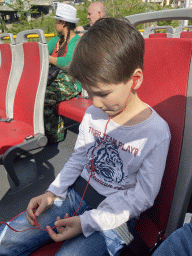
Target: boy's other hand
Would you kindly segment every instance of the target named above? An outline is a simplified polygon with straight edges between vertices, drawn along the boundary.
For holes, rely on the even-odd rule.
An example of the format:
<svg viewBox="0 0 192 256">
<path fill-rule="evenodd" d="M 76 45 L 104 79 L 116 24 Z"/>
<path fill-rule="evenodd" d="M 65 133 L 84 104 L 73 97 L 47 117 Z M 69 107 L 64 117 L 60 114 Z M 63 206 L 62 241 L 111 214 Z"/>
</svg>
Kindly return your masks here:
<svg viewBox="0 0 192 256">
<path fill-rule="evenodd" d="M 69 217 L 68 214 L 66 214 L 64 219 L 60 219 L 60 217 L 57 217 L 57 221 L 55 223 L 57 231 L 57 233 L 56 233 L 48 226 L 46 227 L 48 231 L 49 236 L 56 242 L 64 241 L 65 240 L 70 239 L 79 235 L 83 232 L 82 231 L 80 217 L 78 216 Z"/>
<path fill-rule="evenodd" d="M 35 224 L 34 219 L 35 221 L 35 216 L 34 214 L 35 212 L 37 217 L 43 212 L 52 206 L 53 203 L 56 196 L 52 193 L 48 191 L 46 193 L 39 196 L 31 199 L 29 203 L 27 208 L 26 217 L 29 223 L 34 226 Z"/>
</svg>

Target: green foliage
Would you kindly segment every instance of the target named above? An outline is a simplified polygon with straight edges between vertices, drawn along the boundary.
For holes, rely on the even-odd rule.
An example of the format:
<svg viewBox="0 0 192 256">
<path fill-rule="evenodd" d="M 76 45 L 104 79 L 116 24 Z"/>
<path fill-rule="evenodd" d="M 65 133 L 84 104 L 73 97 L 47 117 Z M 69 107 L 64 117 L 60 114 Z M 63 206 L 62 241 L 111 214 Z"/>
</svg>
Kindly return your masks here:
<svg viewBox="0 0 192 256">
<path fill-rule="evenodd" d="M 31 22 L 25 21 L 21 22 L 23 23 L 14 24 L 11 26 L 13 27 L 8 30 L 9 33 L 13 33 L 15 35 L 19 33 L 21 31 L 33 29 L 37 29 L 38 28 L 43 30 L 45 34 L 49 34 L 52 33 L 56 34 L 57 33 L 55 27 L 55 19 L 51 18 L 52 17 L 44 18 L 44 16 L 41 16 L 40 18 L 33 20 L 29 21 Z"/>
<path fill-rule="evenodd" d="M 0 28 L 2 32 L 3 33 L 4 33 L 6 29 L 5 22 L 4 20 L 0 20 Z"/>
<path fill-rule="evenodd" d="M 163 21 L 159 21 L 157 22 L 157 26 L 170 26 L 174 27 L 174 28 L 179 26 L 179 22 L 176 20 L 167 20 Z"/>
<path fill-rule="evenodd" d="M 154 11 L 155 9 L 153 4 L 146 3 L 141 1 L 142 0 L 126 0 L 128 1 L 120 0 L 110 0 L 112 1 L 106 0 L 105 5 L 107 9 L 108 16 L 111 17 L 124 17 L 126 16 L 145 12 Z"/>
<path fill-rule="evenodd" d="M 84 1 L 83 0 L 83 4 L 82 4 L 75 6 L 77 10 L 77 17 L 81 19 L 80 20 L 78 24 L 76 25 L 79 26 L 83 26 L 89 23 L 89 22 L 87 18 L 88 8 L 90 4 L 90 2 Z"/>
<path fill-rule="evenodd" d="M 17 13 L 21 22 L 24 23 L 22 22 L 26 21 L 26 13 L 28 12 L 29 6 L 29 0 L 21 1 L 23 0 L 15 0 L 17 1 L 13 4 L 9 4 L 9 8 L 10 7 L 16 11 L 17 11 Z"/>
<path fill-rule="evenodd" d="M 44 19 L 44 14 L 45 13 L 41 12 L 41 18 L 40 23 L 42 26 Z"/>
</svg>

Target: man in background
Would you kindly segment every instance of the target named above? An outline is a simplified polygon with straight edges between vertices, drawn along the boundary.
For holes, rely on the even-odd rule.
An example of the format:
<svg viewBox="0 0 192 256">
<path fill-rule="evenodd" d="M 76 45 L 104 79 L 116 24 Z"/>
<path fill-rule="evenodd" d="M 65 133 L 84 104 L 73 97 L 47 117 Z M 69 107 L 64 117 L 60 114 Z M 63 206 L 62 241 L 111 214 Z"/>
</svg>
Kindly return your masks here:
<svg viewBox="0 0 192 256">
<path fill-rule="evenodd" d="M 91 26 L 98 20 L 102 18 L 108 17 L 107 16 L 107 14 L 105 6 L 100 2 L 95 2 L 89 5 L 87 18 L 89 21 L 91 23 L 84 26 L 80 26 L 76 28 L 76 31 L 82 32 L 80 31 L 86 32 L 89 28 Z M 84 34 L 82 33 L 77 33 L 81 36 Z"/>
</svg>

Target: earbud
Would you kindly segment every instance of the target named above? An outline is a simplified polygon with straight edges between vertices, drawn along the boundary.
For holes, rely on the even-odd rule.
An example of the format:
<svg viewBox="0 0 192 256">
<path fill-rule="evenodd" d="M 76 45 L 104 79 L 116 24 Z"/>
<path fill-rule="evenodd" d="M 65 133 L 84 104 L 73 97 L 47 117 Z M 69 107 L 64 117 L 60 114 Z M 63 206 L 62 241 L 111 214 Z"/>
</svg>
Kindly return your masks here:
<svg viewBox="0 0 192 256">
<path fill-rule="evenodd" d="M 131 90 L 134 89 L 137 84 L 138 79 L 139 78 L 135 76 L 131 79 L 133 79 L 133 83 L 131 89 Z"/>
</svg>

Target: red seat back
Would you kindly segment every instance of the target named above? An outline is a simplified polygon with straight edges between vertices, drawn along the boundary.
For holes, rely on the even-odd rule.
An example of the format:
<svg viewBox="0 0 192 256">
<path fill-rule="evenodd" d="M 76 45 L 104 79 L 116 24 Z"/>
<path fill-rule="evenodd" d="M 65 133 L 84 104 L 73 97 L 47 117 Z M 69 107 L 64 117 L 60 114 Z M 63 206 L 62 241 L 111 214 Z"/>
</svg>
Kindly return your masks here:
<svg viewBox="0 0 192 256">
<path fill-rule="evenodd" d="M 0 61 L 1 59 L 0 68 L 0 106 L 0 110 L 4 111 L 6 114 L 6 96 L 8 83 L 12 65 L 12 55 L 11 48 L 10 44 L 9 44 L 3 43 L 5 44 L 0 44 Z"/>
<path fill-rule="evenodd" d="M 183 31 L 182 33 L 181 31 L 180 38 L 192 38 L 192 31 Z"/>
<path fill-rule="evenodd" d="M 24 122 L 32 126 L 34 125 L 34 109 L 37 91 L 39 84 L 41 67 L 40 66 L 40 56 L 38 43 L 32 42 L 26 42 L 28 43 L 23 43 L 24 61 L 24 65 L 22 74 L 16 92 L 14 102 L 14 111 L 13 116 L 14 120 L 16 120 Z"/>
<path fill-rule="evenodd" d="M 158 231 L 166 229 L 173 197 L 179 165 L 184 129 L 187 94 L 188 79 L 190 66 L 192 45 L 191 40 L 171 39 L 168 39 L 146 39 L 145 44 L 146 46 L 144 64 L 144 79 L 143 84 L 138 91 L 139 97 L 145 102 L 154 108 L 167 122 L 170 128 L 172 138 L 171 140 L 165 173 L 163 179 L 161 189 L 153 207 L 151 209 L 141 216 L 140 220 L 137 225 L 138 231 L 149 247 L 153 246 L 157 239 Z"/>
<path fill-rule="evenodd" d="M 153 33 L 155 34 L 151 34 L 150 33 L 149 38 L 167 38 L 167 34 L 165 33 Z"/>
</svg>

